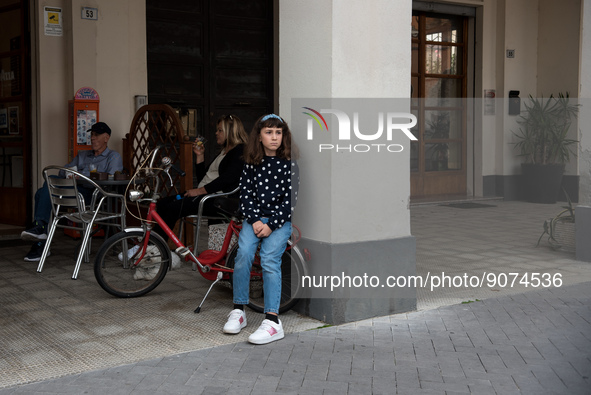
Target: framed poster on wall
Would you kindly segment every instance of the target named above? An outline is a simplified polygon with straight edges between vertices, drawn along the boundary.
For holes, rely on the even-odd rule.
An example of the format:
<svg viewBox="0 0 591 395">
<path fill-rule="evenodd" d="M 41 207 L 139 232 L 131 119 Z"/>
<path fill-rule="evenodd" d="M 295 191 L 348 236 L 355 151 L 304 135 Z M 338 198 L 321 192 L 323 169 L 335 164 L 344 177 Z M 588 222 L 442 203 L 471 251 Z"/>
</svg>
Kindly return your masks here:
<svg viewBox="0 0 591 395">
<path fill-rule="evenodd" d="M 89 130 L 97 121 L 97 111 L 93 110 L 77 110 L 77 144 L 82 145 L 86 145 L 91 144 L 90 138 L 90 134 Z"/>
</svg>

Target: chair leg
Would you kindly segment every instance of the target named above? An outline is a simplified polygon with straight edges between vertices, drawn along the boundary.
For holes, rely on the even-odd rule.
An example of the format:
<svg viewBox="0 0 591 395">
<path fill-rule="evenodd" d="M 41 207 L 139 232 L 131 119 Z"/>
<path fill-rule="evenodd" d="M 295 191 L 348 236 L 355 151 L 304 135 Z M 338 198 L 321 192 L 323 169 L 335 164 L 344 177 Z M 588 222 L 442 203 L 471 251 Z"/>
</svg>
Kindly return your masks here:
<svg viewBox="0 0 591 395">
<path fill-rule="evenodd" d="M 40 273 L 42 270 L 46 259 L 48 254 L 52 239 L 55 233 L 57 226 L 56 227 L 58 221 L 54 219 L 50 227 L 48 236 L 43 251 L 37 270 Z"/>
<path fill-rule="evenodd" d="M 92 223 L 89 225 L 85 224 L 83 228 L 83 239 L 77 259 L 74 271 L 71 279 L 77 279 L 80 268 L 82 261 L 86 255 L 87 251 L 88 241 L 90 237 L 92 228 Z"/>
<path fill-rule="evenodd" d="M 87 226 L 87 233 L 88 231 L 91 235 L 88 239 L 87 244 L 84 255 L 84 261 L 85 263 L 89 263 L 90 261 L 90 252 L 92 247 L 92 228 L 88 228 Z"/>
</svg>

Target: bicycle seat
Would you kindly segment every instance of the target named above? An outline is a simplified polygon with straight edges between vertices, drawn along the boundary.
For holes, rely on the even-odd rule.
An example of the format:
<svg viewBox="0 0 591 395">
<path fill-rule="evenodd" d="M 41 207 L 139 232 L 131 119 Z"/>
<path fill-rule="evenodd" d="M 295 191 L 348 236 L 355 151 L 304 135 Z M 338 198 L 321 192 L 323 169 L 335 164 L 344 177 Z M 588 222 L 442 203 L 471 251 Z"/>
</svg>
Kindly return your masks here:
<svg viewBox="0 0 591 395">
<path fill-rule="evenodd" d="M 214 202 L 214 206 L 219 210 L 227 214 L 232 217 L 236 217 L 241 218 L 240 207 L 240 202 L 239 198 L 216 198 Z"/>
</svg>

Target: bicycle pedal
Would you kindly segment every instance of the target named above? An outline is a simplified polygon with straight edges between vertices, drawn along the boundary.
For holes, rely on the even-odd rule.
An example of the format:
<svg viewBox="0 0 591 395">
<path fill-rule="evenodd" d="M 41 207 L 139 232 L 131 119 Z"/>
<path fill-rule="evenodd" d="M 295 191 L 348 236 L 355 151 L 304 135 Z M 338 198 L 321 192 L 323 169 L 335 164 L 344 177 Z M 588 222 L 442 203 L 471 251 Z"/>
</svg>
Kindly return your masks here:
<svg viewBox="0 0 591 395">
<path fill-rule="evenodd" d="M 185 257 L 190 254 L 190 249 L 186 247 L 180 247 L 175 250 L 175 251 L 177 254 L 183 258 L 187 258 Z"/>
</svg>

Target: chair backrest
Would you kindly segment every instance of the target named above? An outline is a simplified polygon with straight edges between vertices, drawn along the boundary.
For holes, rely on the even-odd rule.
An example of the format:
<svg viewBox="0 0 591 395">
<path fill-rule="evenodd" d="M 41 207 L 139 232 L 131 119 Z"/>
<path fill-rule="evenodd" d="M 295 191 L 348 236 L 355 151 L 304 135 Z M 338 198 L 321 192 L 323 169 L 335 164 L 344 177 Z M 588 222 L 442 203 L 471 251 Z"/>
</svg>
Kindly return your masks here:
<svg viewBox="0 0 591 395">
<path fill-rule="evenodd" d="M 48 166 L 43 171 L 43 175 L 48 187 L 49 192 L 52 204 L 53 215 L 57 217 L 63 209 L 74 209 L 79 212 L 84 210 L 84 202 L 82 197 L 78 195 L 78 187 L 73 170 L 68 170 L 66 168 L 55 166 Z M 64 178 L 58 173 L 67 170 L 68 177 Z"/>
<path fill-rule="evenodd" d="M 72 178 L 47 177 L 47 181 L 52 202 L 57 205 L 69 208 L 79 208 L 79 202 L 76 181 Z"/>
<path fill-rule="evenodd" d="M 80 173 L 69 168 L 57 166 L 49 166 L 43 169 L 43 175 L 48 187 L 52 205 L 53 215 L 57 218 L 64 209 L 74 210 L 78 212 L 84 212 L 89 204 L 95 207 L 99 207 L 107 193 L 91 179 Z M 93 197 L 91 202 L 86 202 L 81 194 L 78 193 L 78 187 L 79 183 L 83 183 L 94 189 Z M 99 202 L 95 201 L 100 192 L 102 196 Z"/>
<path fill-rule="evenodd" d="M 173 108 L 165 104 L 149 104 L 140 108 L 132 121 L 130 131 L 123 140 L 123 153 L 124 167 L 132 174 L 141 166 L 155 147 L 162 146 L 154 163 L 159 163 L 162 157 L 167 156 L 171 158 L 172 162 L 186 172 L 185 177 L 180 177 L 176 172 L 172 172 L 173 186 L 169 186 L 168 182 L 163 184 L 166 191 L 163 195 L 177 194 L 193 187 L 193 162 L 192 143 L 185 134 L 179 118 Z"/>
</svg>

